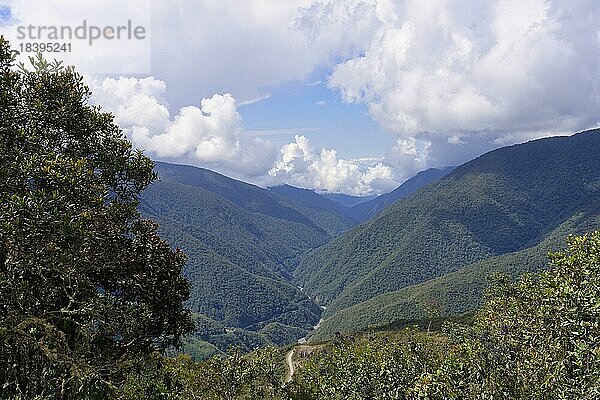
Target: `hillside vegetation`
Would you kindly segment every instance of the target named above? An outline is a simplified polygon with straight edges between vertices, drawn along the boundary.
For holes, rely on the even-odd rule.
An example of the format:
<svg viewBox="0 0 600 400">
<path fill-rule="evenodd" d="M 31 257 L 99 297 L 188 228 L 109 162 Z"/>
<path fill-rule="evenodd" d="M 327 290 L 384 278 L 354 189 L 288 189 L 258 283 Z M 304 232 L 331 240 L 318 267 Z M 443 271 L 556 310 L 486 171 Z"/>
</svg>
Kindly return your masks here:
<svg viewBox="0 0 600 400">
<path fill-rule="evenodd" d="M 384 329 L 388 326 L 407 326 L 416 323 L 426 327 L 437 321 L 456 317 L 473 311 L 483 304 L 485 291 L 489 284 L 489 280 L 498 274 L 504 274 L 514 279 L 526 273 L 538 271 L 546 266 L 548 252 L 559 247 L 568 234 L 580 234 L 591 231 L 600 227 L 600 202 L 588 211 L 577 214 L 555 229 L 539 244 L 519 251 L 488 258 L 463 267 L 456 271 L 420 284 L 408 286 L 395 292 L 385 293 L 366 301 L 338 311 L 321 323 L 319 328 L 311 337 L 311 341 L 318 341 L 332 338 L 339 333 L 349 333 L 361 331 Z"/>
<path fill-rule="evenodd" d="M 143 215 L 158 222 L 161 234 L 174 246 L 181 248 L 189 257 L 184 272 L 190 283 L 190 297 L 187 304 L 194 313 L 203 318 L 196 318 L 196 335 L 186 340 L 186 351 L 197 356 L 225 351 L 230 345 L 237 345 L 246 350 L 268 345 L 290 343 L 310 332 L 319 319 L 322 310 L 292 282 L 294 270 L 302 256 L 355 226 L 357 222 L 352 216 L 351 208 L 309 190 L 285 185 L 265 189 L 229 178 L 206 169 L 158 162 L 155 168 L 160 178 L 143 193 L 140 206 Z M 420 178 L 406 182 L 405 186 L 412 190 L 429 181 Z M 220 326 L 219 330 L 205 335 L 207 327 Z"/>
<path fill-rule="evenodd" d="M 337 236 L 355 226 L 357 222 L 351 215 L 349 208 L 343 204 L 318 194 L 313 190 L 298 188 L 288 185 L 270 186 L 269 191 L 278 195 L 290 206 L 320 226 L 333 236 Z"/>
<path fill-rule="evenodd" d="M 294 272 L 299 285 L 320 304 L 328 306 L 325 315 L 328 319 L 337 311 L 371 299 L 380 294 L 391 292 L 457 271 L 461 268 L 495 256 L 517 252 L 537 245 L 562 224 L 578 215 L 593 218 L 600 196 L 600 134 L 596 129 L 567 137 L 548 138 L 495 150 L 462 165 L 444 178 L 425 187 L 408 197 L 400 200 L 366 223 L 357 227 L 306 256 Z M 481 271 L 479 279 L 485 279 L 485 271 Z"/>
<path fill-rule="evenodd" d="M 196 399 L 284 399 L 288 400 L 337 399 L 433 399 L 576 399 L 591 400 L 600 397 L 600 291 L 600 233 L 568 239 L 568 250 L 551 254 L 551 262 L 547 271 L 523 275 L 514 284 L 505 276 L 497 277 L 486 302 L 476 312 L 470 324 L 446 323 L 441 332 L 428 333 L 411 328 L 399 331 L 338 338 L 307 350 L 308 346 L 299 346 L 292 381 L 284 384 L 285 371 L 282 351 L 266 349 L 243 356 L 236 352 L 226 357 L 215 357 L 206 363 L 194 363 L 185 357 L 152 360 L 130 376 L 125 386 L 123 399 L 139 398 L 140 394 L 151 394 L 155 398 Z"/>
<path fill-rule="evenodd" d="M 151 185 L 143 194 L 140 206 L 143 215 L 158 222 L 161 234 L 174 246 L 181 248 L 189 256 L 184 273 L 190 284 L 190 297 L 187 304 L 193 312 L 206 318 L 196 318 L 197 333 L 206 330 L 205 324 L 222 326 L 221 332 L 208 335 L 198 334 L 187 342 L 197 348 L 199 339 L 205 350 L 207 341 L 222 352 L 232 345 L 238 345 L 246 349 L 293 341 L 305 335 L 319 319 L 321 309 L 291 282 L 291 272 L 303 254 L 329 241 L 332 237 L 326 232 L 334 225 L 344 230 L 352 224 L 348 218 L 335 211 L 344 207 L 326 199 L 310 208 L 268 190 L 228 178 L 205 169 L 161 163 L 157 163 L 156 169 L 160 180 Z M 190 347 L 189 352 L 200 353 Z"/>
<path fill-rule="evenodd" d="M 357 221 L 364 222 L 378 214 L 378 213 L 395 202 L 412 194 L 422 187 L 427 185 L 449 174 L 455 167 L 446 167 L 444 168 L 431 168 L 420 172 L 403 183 L 397 188 L 391 192 L 383 194 L 371 200 L 353 205 L 348 211 L 348 215 Z"/>
</svg>

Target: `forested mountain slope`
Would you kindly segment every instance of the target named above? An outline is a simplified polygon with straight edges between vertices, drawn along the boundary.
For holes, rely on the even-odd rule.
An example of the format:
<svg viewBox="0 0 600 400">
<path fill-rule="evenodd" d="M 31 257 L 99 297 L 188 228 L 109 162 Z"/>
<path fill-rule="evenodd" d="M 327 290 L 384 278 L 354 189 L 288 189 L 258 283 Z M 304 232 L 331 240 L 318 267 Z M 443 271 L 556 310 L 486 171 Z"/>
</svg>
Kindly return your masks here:
<svg viewBox="0 0 600 400">
<path fill-rule="evenodd" d="M 445 319 L 475 310 L 483 303 L 485 290 L 490 284 L 489 279 L 497 273 L 506 274 L 514 279 L 525 273 L 535 272 L 546 267 L 548 260 L 548 253 L 564 247 L 565 238 L 570 234 L 578 235 L 597 230 L 600 226 L 600 201 L 578 212 L 551 232 L 538 244 L 518 251 L 492 257 L 467 265 L 455 271 L 419 284 L 408 286 L 397 291 L 378 295 L 371 299 L 336 312 L 320 324 L 319 329 L 311 336 L 312 340 L 321 340 L 333 337 L 336 332 L 353 332 L 393 325 L 397 326 L 421 323 L 437 319 Z"/>
<path fill-rule="evenodd" d="M 185 272 L 191 287 L 191 296 L 188 305 L 194 312 L 207 317 L 228 328 L 239 328 L 254 333 L 268 326 L 272 337 L 278 337 L 276 330 L 289 333 L 288 341 L 300 337 L 318 321 L 320 310 L 307 296 L 289 282 L 290 272 L 297 264 L 300 257 L 310 250 L 327 242 L 332 237 L 319 225 L 322 221 L 313 221 L 308 217 L 314 210 L 308 211 L 301 206 L 265 189 L 234 180 L 204 169 L 160 163 L 156 163 L 160 181 L 149 187 L 143 194 L 140 208 L 144 215 L 158 221 L 161 233 L 172 245 L 182 248 L 189 256 Z M 327 216 L 328 210 L 318 210 Z"/>
<path fill-rule="evenodd" d="M 371 200 L 357 204 L 351 207 L 348 213 L 351 217 L 358 221 L 363 222 L 373 217 L 387 207 L 400 199 L 408 196 L 415 192 L 422 187 L 443 177 L 450 173 L 456 167 L 445 167 L 443 168 L 431 168 L 420 172 L 403 183 L 396 189 L 389 193 L 383 194 Z"/>
<path fill-rule="evenodd" d="M 356 225 L 357 221 L 350 216 L 350 209 L 343 205 L 311 190 L 299 188 L 288 185 L 270 186 L 269 191 L 281 197 L 289 206 L 316 223 L 328 232 L 331 236 L 336 236 L 346 231 Z"/>
<path fill-rule="evenodd" d="M 483 155 L 457 168 L 446 177 L 397 202 L 371 220 L 306 256 L 295 271 L 297 281 L 319 304 L 327 305 L 326 318 L 344 308 L 363 302 L 383 293 L 396 291 L 455 271 L 464 266 L 492 257 L 525 249 L 537 245 L 551 232 L 578 213 L 591 209 L 600 199 L 600 134 L 597 129 L 566 137 L 553 137 L 498 149 Z"/>
</svg>

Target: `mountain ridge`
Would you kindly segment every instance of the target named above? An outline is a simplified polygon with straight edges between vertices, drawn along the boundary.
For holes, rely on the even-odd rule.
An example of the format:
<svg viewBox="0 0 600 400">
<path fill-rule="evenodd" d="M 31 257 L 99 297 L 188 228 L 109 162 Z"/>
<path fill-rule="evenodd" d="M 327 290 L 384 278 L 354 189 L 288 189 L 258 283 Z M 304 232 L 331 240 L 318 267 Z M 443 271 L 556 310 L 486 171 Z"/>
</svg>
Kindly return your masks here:
<svg viewBox="0 0 600 400">
<path fill-rule="evenodd" d="M 375 216 L 384 209 L 399 200 L 410 195 L 422 187 L 443 177 L 453 171 L 456 167 L 452 166 L 437 168 L 430 168 L 419 172 L 415 175 L 404 182 L 391 192 L 383 194 L 369 201 L 358 203 L 350 208 L 349 215 L 356 220 L 360 222 L 364 222 Z"/>
<path fill-rule="evenodd" d="M 381 293 L 390 292 L 452 272 L 465 265 L 497 255 L 516 251 L 536 244 L 549 232 L 577 211 L 598 200 L 598 192 L 589 189 L 600 182 L 600 172 L 598 168 L 600 143 L 598 129 L 569 136 L 547 138 L 494 150 L 458 167 L 447 176 L 398 201 L 372 219 L 308 254 L 295 270 L 296 281 L 320 304 L 327 305 L 326 318 L 335 312 L 367 300 Z"/>
<path fill-rule="evenodd" d="M 190 282 L 191 295 L 187 304 L 193 312 L 207 318 L 197 318 L 198 325 L 211 320 L 235 331 L 231 334 L 214 334 L 207 338 L 223 352 L 232 343 L 251 349 L 257 345 L 274 344 L 268 337 L 291 341 L 305 335 L 320 319 L 321 309 L 291 282 L 291 271 L 304 253 L 330 240 L 331 236 L 314 221 L 304 215 L 302 208 L 262 188 L 234 180 L 205 169 L 157 162 L 156 170 L 160 179 L 143 193 L 139 207 L 143 216 L 156 220 L 162 236 L 189 255 L 184 273 Z M 202 333 L 207 327 L 197 326 L 197 331 Z M 259 332 L 269 325 L 268 331 Z"/>
</svg>

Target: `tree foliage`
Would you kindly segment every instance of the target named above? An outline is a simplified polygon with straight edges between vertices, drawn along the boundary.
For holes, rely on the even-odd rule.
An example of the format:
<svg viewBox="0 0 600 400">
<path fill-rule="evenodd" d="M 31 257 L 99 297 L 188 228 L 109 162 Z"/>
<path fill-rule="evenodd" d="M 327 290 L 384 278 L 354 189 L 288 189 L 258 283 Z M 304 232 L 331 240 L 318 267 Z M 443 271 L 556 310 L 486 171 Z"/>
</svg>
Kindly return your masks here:
<svg viewBox="0 0 600 400">
<path fill-rule="evenodd" d="M 564 137 L 546 138 L 494 150 L 460 166 L 447 176 L 398 201 L 367 222 L 346 233 L 307 255 L 294 271 L 297 284 L 321 305 L 327 306 L 324 317 L 329 318 L 339 311 L 368 300 L 378 295 L 395 291 L 455 272 L 466 266 L 492 257 L 515 252 L 537 245 L 558 226 L 579 214 L 598 210 L 600 173 L 600 130 L 596 129 Z"/>
<path fill-rule="evenodd" d="M 486 303 L 476 314 L 471 324 L 447 324 L 441 333 L 430 334 L 413 329 L 341 338 L 320 346 L 305 360 L 296 364 L 296 371 L 291 383 L 283 384 L 283 354 L 270 350 L 263 350 L 243 356 L 236 352 L 227 357 L 218 356 L 205 363 L 192 363 L 188 358 L 164 359 L 131 376 L 126 388 L 131 399 L 134 393 L 154 393 L 145 398 L 192 399 L 289 399 L 294 400 L 345 399 L 595 399 L 600 397 L 600 254 L 600 231 L 589 235 L 570 238 L 566 251 L 551 254 L 551 268 L 538 274 L 526 274 L 513 284 L 506 276 L 497 276 Z"/>
<path fill-rule="evenodd" d="M 194 363 L 188 356 L 184 355 L 174 358 L 155 357 L 147 360 L 136 373 L 130 375 L 129 379 L 123 389 L 121 396 L 121 400 L 156 399 L 181 400 L 201 399 L 206 400 L 242 400 L 259 399 L 263 400 L 287 398 L 281 377 L 283 373 L 283 367 L 279 362 L 276 351 L 272 349 L 261 349 L 249 355 L 242 355 L 239 351 L 235 350 L 227 357 L 216 356 L 202 363 Z"/>
<path fill-rule="evenodd" d="M 450 393 L 459 393 L 463 396 L 484 395 L 488 398 L 567 399 L 595 399 L 600 397 L 600 290 L 600 232 L 589 235 L 569 238 L 567 251 L 550 254 L 551 270 L 535 274 L 526 274 L 513 285 L 504 277 L 499 277 L 491 293 L 491 297 L 478 313 L 473 326 L 466 329 L 455 327 L 449 330 L 451 339 L 455 345 L 452 356 L 438 375 L 443 378 L 443 382 L 452 389 Z"/>
<path fill-rule="evenodd" d="M 68 398 L 99 396 L 119 382 L 132 357 L 178 344 L 181 335 L 190 330 L 190 317 L 181 304 L 189 295 L 187 283 L 181 274 L 186 255 L 173 249 L 157 235 L 155 223 L 141 219 L 137 210 L 139 193 L 154 180 L 153 162 L 131 146 L 113 120 L 112 116 L 89 104 L 90 92 L 74 69 L 32 58 L 32 69 L 17 68 L 8 43 L 0 37 L 0 389 L 2 396 Z"/>
</svg>

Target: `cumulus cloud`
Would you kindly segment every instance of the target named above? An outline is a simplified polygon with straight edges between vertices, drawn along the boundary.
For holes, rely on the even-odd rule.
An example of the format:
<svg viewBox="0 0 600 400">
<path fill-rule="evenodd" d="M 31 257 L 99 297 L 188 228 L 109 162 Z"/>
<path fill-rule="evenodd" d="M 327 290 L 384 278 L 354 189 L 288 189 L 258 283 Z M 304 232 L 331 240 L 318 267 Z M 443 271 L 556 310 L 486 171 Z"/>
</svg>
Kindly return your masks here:
<svg viewBox="0 0 600 400">
<path fill-rule="evenodd" d="M 396 143 L 385 155 L 384 162 L 395 170 L 397 174 L 404 180 L 427 168 L 430 160 L 430 155 L 429 153 L 432 142 L 428 140 L 418 139 L 412 137 L 407 138 L 399 138 Z"/>
<path fill-rule="evenodd" d="M 354 160 L 340 159 L 334 149 L 315 150 L 305 136 L 296 134 L 294 142 L 283 145 L 277 156 L 277 149 L 260 135 L 244 130 L 234 97 L 229 94 L 215 94 L 211 97 L 202 99 L 199 106 L 183 106 L 176 115 L 171 116 L 164 96 L 167 89 L 165 82 L 151 77 L 141 79 L 122 77 L 99 80 L 89 79 L 93 94 L 93 101 L 115 116 L 115 120 L 137 147 L 143 149 L 157 160 L 180 162 L 212 169 L 231 176 L 263 185 L 284 183 L 329 191 L 358 194 L 379 193 L 391 190 L 398 185 L 393 169 L 380 159 L 367 158 Z"/>
<path fill-rule="evenodd" d="M 282 82 L 305 78 L 319 66 L 329 66 L 338 60 L 358 54 L 371 39 L 372 32 L 379 20 L 365 14 L 364 1 L 348 1 L 344 8 L 312 6 L 313 0 L 288 0 L 284 1 L 266 0 L 154 0 L 152 4 L 153 32 L 152 66 L 154 74 L 169 82 L 169 101 L 178 107 L 185 104 L 198 93 L 205 95 L 220 92 L 228 92 L 242 102 L 257 98 L 262 88 L 278 85 Z M 319 32 L 318 36 L 311 36 L 312 32 Z"/>
<path fill-rule="evenodd" d="M 92 89 L 99 102 L 109 109 L 134 142 L 159 159 L 203 166 L 240 178 L 266 184 L 285 182 L 299 186 L 351 193 L 364 193 L 388 190 L 420 170 L 433 166 L 456 165 L 493 148 L 539 137 L 577 131 L 598 125 L 597 111 L 600 105 L 600 32 L 597 27 L 600 11 L 596 0 L 506 0 L 475 2 L 468 0 L 295 0 L 279 2 L 268 0 L 223 0 L 163 0 L 153 2 L 152 47 L 153 78 L 98 79 Z M 289 127 L 275 127 L 270 133 L 245 131 L 237 108 L 266 98 L 283 82 L 310 77 L 305 83 L 310 86 L 329 85 L 345 102 L 365 104 L 374 121 L 397 136 L 389 150 L 377 158 L 344 159 L 333 149 L 314 149 L 301 129 L 294 141 L 278 149 L 263 137 L 289 131 Z M 331 70 L 329 78 L 310 76 L 313 71 Z M 326 104 L 319 96 L 311 101 L 316 106 Z M 336 106 L 327 96 L 327 108 Z"/>
<path fill-rule="evenodd" d="M 345 101 L 367 104 L 373 118 L 386 128 L 405 138 L 440 136 L 444 140 L 433 140 L 433 145 L 459 145 L 482 135 L 497 143 L 507 143 L 554 133 L 571 132 L 598 125 L 597 111 L 600 105 L 600 44 L 597 25 L 600 11 L 596 1 L 503 0 L 482 3 L 465 0 L 427 2 L 417 0 L 395 1 L 382 0 L 371 3 L 371 14 L 380 18 L 383 27 L 373 32 L 372 40 L 362 55 L 338 63 L 329 80 L 330 87 L 338 89 Z M 323 7 L 344 4 L 341 0 L 324 0 L 319 2 Z M 377 13 L 377 8 L 387 10 L 387 14 Z"/>
<path fill-rule="evenodd" d="M 176 111 L 198 95 L 205 97 L 217 93 L 231 93 L 241 104 L 264 97 L 263 89 L 288 81 L 305 78 L 320 66 L 331 66 L 336 61 L 359 53 L 370 40 L 374 26 L 379 20 L 365 14 L 364 1 L 349 1 L 343 9 L 311 7 L 313 0 L 132 0 L 124 2 L 93 0 L 74 2 L 70 0 L 3 0 L 7 5 L 0 12 L 0 28 L 17 18 L 25 24 L 79 26 L 85 18 L 88 23 L 104 27 L 127 24 L 129 18 L 134 25 L 144 26 L 147 37 L 146 41 L 130 41 L 98 40 L 93 47 L 74 44 L 75 50 L 67 57 L 68 63 L 76 65 L 80 71 L 103 74 L 138 73 L 151 74 L 169 83 L 169 92 L 164 94 Z M 324 24 L 315 23 L 311 16 L 323 19 Z M 319 31 L 318 37 L 311 37 L 311 31 Z"/>
<path fill-rule="evenodd" d="M 262 88 L 295 79 L 304 79 L 319 66 L 330 67 L 332 72 L 327 82 L 346 102 L 366 104 L 370 114 L 382 127 L 398 135 L 398 140 L 379 162 L 400 181 L 420 169 L 447 164 L 458 164 L 495 147 L 553 134 L 568 133 L 598 125 L 597 111 L 600 105 L 600 43 L 597 22 L 600 17 L 600 8 L 595 0 L 505 0 L 478 2 L 467 0 L 297 0 L 282 2 L 263 0 L 213 2 L 209 0 L 168 0 L 154 4 L 153 64 L 157 75 L 170 82 L 169 99 L 178 106 L 196 94 L 229 93 L 245 102 L 260 98 Z M 279 177 L 288 174 L 296 182 L 313 183 L 328 188 L 345 187 L 360 188 L 365 182 L 363 165 L 356 173 L 357 161 L 339 159 L 336 154 L 311 150 L 312 161 L 297 158 L 270 171 Z M 302 180 L 298 176 L 302 162 L 313 167 Z M 206 148 L 219 149 L 225 145 L 213 139 Z M 318 166 L 327 169 L 321 176 L 314 170 Z M 228 145 L 236 141 L 223 139 Z M 277 165 L 285 159 L 281 154 Z"/>
<path fill-rule="evenodd" d="M 239 177 L 253 177 L 266 174 L 271 167 L 276 154 L 274 146 L 264 139 L 244 134 L 235 99 L 229 94 L 215 94 L 211 97 L 202 99 L 199 106 L 188 106 L 181 108 L 177 114 L 172 117 L 164 99 L 166 83 L 151 77 L 142 79 L 122 77 L 118 79 L 107 78 L 99 82 L 92 82 L 94 100 L 115 115 L 115 120 L 131 139 L 136 146 L 145 150 L 158 159 L 190 163 L 194 165 L 212 168 Z"/>
<path fill-rule="evenodd" d="M 391 168 L 383 164 L 381 159 L 361 159 L 347 160 L 339 158 L 335 150 L 322 148 L 316 151 L 311 145 L 309 139 L 301 135 L 296 135 L 294 142 L 285 145 L 281 148 L 279 157 L 274 166 L 269 172 L 270 176 L 283 182 L 302 187 L 311 188 L 332 192 L 341 192 L 359 195 L 389 191 L 398 185 Z"/>
<path fill-rule="evenodd" d="M 406 132 L 430 131 L 444 133 L 455 131 L 508 130 L 554 127 L 562 121 L 569 125 L 585 122 L 593 107 L 586 103 L 590 100 L 598 101 L 597 88 L 600 54 L 593 15 L 600 14 L 597 5 L 590 1 L 578 12 L 568 12 L 573 3 L 555 4 L 541 0 L 489 2 L 485 7 L 473 6 L 472 2 L 436 2 L 404 1 L 396 7 L 399 22 L 388 26 L 376 35 L 365 55 L 338 65 L 331 78 L 331 85 L 340 89 L 347 101 L 367 101 L 375 118 L 392 130 Z M 583 47 L 581 41 L 587 32 L 592 41 Z"/>
<path fill-rule="evenodd" d="M 388 15 L 386 8 L 383 6 L 384 2 L 376 0 L 346 0 L 342 1 L 317 1 L 306 7 L 299 7 L 292 27 L 296 30 L 303 33 L 308 39 L 314 52 L 323 54 L 322 58 L 326 60 L 332 57 L 347 57 L 361 54 L 366 46 L 371 42 L 373 32 L 382 27 Z"/>
</svg>

